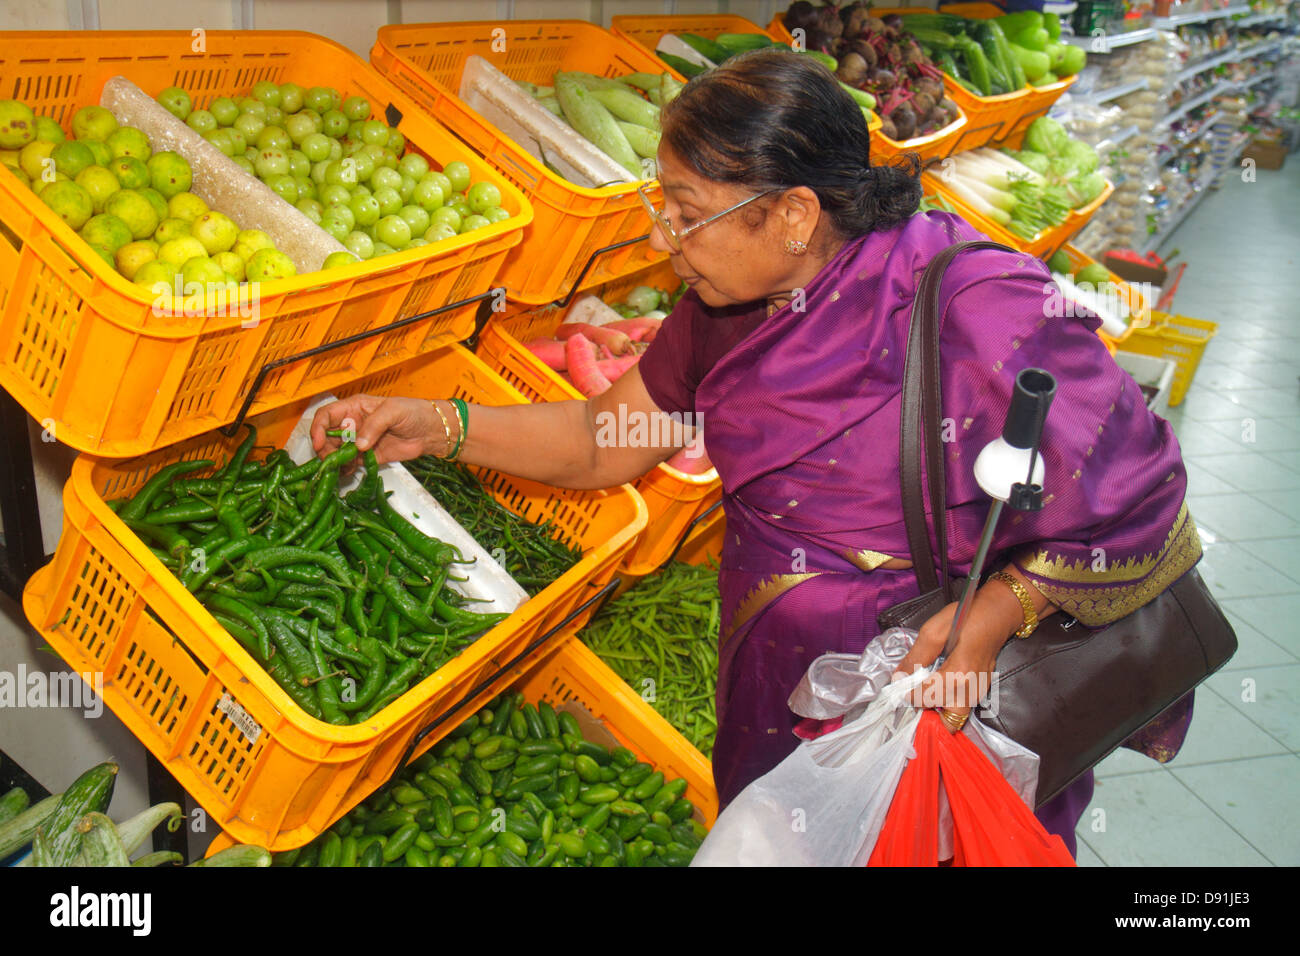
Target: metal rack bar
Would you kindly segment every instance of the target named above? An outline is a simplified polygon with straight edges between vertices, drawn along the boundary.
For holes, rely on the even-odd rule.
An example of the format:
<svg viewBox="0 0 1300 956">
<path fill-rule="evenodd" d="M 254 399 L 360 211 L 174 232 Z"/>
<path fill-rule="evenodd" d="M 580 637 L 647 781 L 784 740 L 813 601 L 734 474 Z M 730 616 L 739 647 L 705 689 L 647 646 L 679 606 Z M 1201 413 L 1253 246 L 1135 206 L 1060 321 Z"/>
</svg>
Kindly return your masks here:
<svg viewBox="0 0 1300 956">
<path fill-rule="evenodd" d="M 458 714 L 481 695 L 504 674 L 519 664 L 535 651 L 558 634 L 581 614 L 594 605 L 602 601 L 617 589 L 619 582 L 616 578 L 603 586 L 593 595 L 566 615 L 564 619 L 534 640 L 522 651 L 507 663 L 499 667 L 488 677 L 479 683 L 459 702 L 443 714 L 417 732 L 408 746 L 390 780 L 395 780 L 407 765 L 416 747 L 433 731 Z"/>
<path fill-rule="evenodd" d="M 594 251 L 588 259 L 576 278 L 573 285 L 569 291 L 562 299 L 556 300 L 553 304 L 561 308 L 567 307 L 578 292 L 582 287 L 582 282 L 597 258 L 605 253 L 623 248 L 648 239 L 650 234 L 647 234 L 618 242 Z"/>
<path fill-rule="evenodd" d="M 242 404 L 237 417 L 228 425 L 219 429 L 224 436 L 231 437 L 238 433 L 267 376 L 278 368 L 398 329 L 414 323 L 497 295 L 497 290 L 489 290 L 480 294 L 421 313 L 404 318 L 370 330 L 349 336 L 273 361 L 262 366 Z"/>
</svg>

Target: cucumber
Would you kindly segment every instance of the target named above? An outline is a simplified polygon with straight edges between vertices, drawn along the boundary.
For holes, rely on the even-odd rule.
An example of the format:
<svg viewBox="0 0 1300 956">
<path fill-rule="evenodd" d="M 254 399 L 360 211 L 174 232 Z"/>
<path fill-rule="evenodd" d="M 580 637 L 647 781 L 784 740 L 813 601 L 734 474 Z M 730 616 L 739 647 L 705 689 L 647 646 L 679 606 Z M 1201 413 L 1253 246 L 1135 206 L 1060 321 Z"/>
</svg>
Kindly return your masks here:
<svg viewBox="0 0 1300 956">
<path fill-rule="evenodd" d="M 616 88 L 598 88 L 590 90 L 592 96 L 609 110 L 616 119 L 639 125 L 652 130 L 659 130 L 659 108 L 636 93 L 620 85 Z"/>
<path fill-rule="evenodd" d="M 75 865 L 91 867 L 124 867 L 130 865 L 127 853 L 124 848 L 117 828 L 111 819 L 101 812 L 90 812 L 85 815 L 74 828 L 80 835 L 80 850 L 75 859 Z"/>
<path fill-rule="evenodd" d="M 811 57 L 819 62 L 832 72 L 838 69 L 838 61 L 832 56 L 823 52 L 814 50 L 807 50 L 803 55 Z"/>
<path fill-rule="evenodd" d="M 912 32 L 917 28 L 941 31 L 948 34 L 961 34 L 970 26 L 971 21 L 958 15 L 927 12 L 925 13 L 907 13 L 903 14 L 904 29 L 908 32 Z"/>
<path fill-rule="evenodd" d="M 853 87 L 840 81 L 840 85 L 850 96 L 854 100 L 856 104 L 867 109 L 874 109 L 876 105 L 876 100 L 870 93 Z"/>
<path fill-rule="evenodd" d="M 190 863 L 190 867 L 270 867 L 272 860 L 271 853 L 263 848 L 249 845 L 239 844 L 222 850 L 210 857 Z M 382 849 L 374 842 L 378 854 L 382 859 Z"/>
<path fill-rule="evenodd" d="M 31 855 L 24 862 L 31 866 L 44 868 L 55 866 L 48 839 L 42 829 L 38 829 L 34 835 L 32 842 L 33 848 Z"/>
<path fill-rule="evenodd" d="M 25 791 L 20 788 L 16 787 L 0 797 L 0 824 L 4 824 L 17 816 L 29 806 L 29 798 Z"/>
<path fill-rule="evenodd" d="M 170 864 L 183 864 L 184 858 L 180 853 L 173 851 L 158 851 L 144 855 L 130 864 L 134 867 L 149 868 Z"/>
<path fill-rule="evenodd" d="M 755 33 L 722 33 L 715 37 L 713 42 L 719 47 L 725 50 L 732 55 L 757 49 L 764 49 L 773 45 L 773 41 L 761 34 Z"/>
<path fill-rule="evenodd" d="M 692 33 L 678 33 L 677 37 L 706 59 L 715 64 L 720 64 L 730 57 L 731 53 L 725 48 L 713 41 Z"/>
<path fill-rule="evenodd" d="M 118 769 L 116 762 L 106 761 L 85 772 L 64 792 L 54 813 L 42 828 L 48 840 L 53 866 L 71 866 L 76 857 L 81 843 L 81 835 L 76 826 L 88 813 L 106 811 L 111 799 Z"/>
<path fill-rule="evenodd" d="M 633 86 L 646 92 L 659 89 L 661 77 L 657 74 L 639 72 L 622 76 L 617 78 L 619 82 Z"/>
<path fill-rule="evenodd" d="M 658 130 L 647 128 L 638 124 L 619 121 L 618 126 L 624 133 L 633 149 L 640 157 L 654 159 L 657 155 L 658 147 L 661 135 Z"/>
<path fill-rule="evenodd" d="M 999 54 L 999 65 L 1009 80 L 1014 91 L 1024 88 L 1027 84 L 1027 79 L 1019 59 L 1013 53 L 1008 40 L 1000 25 L 994 20 L 989 20 L 987 26 L 988 33 Z"/>
<path fill-rule="evenodd" d="M 117 829 L 125 850 L 128 856 L 137 851 L 157 826 L 165 820 L 169 821 L 169 831 L 174 832 L 182 824 L 183 814 L 181 807 L 172 801 L 150 807 L 124 822 Z"/>
<path fill-rule="evenodd" d="M 61 795 L 55 794 L 30 807 L 0 827 L 0 860 L 31 844 L 37 830 L 52 816 L 60 801 Z"/>
<path fill-rule="evenodd" d="M 620 166 L 635 176 L 640 176 L 640 161 L 614 117 L 605 106 L 568 73 L 557 73 L 555 77 L 556 95 L 565 117 L 573 128 Z"/>
<path fill-rule="evenodd" d="M 663 62 L 689 80 L 704 72 L 707 68 L 692 63 L 682 58 L 672 54 L 659 51 L 657 55 Z"/>
</svg>

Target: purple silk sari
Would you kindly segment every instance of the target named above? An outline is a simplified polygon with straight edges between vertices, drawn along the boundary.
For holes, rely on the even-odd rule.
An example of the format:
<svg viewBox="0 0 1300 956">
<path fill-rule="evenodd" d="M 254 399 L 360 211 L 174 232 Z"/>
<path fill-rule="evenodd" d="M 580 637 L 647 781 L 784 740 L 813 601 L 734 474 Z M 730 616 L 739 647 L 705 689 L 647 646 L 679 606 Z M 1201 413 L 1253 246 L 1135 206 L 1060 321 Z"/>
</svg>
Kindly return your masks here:
<svg viewBox="0 0 1300 956">
<path fill-rule="evenodd" d="M 900 392 L 911 300 L 928 260 L 954 242 L 983 237 L 956 216 L 930 212 L 848 243 L 805 289 L 802 312 L 797 299 L 761 323 L 702 377 L 695 396 L 710 456 L 722 479 L 727 528 L 721 575 L 722 623 L 714 773 L 723 804 L 797 746 L 786 698 L 813 659 L 829 651 L 859 652 L 878 632 L 877 613 L 918 593 L 913 571 L 879 568 L 891 556 L 910 560 L 898 487 Z M 976 249 L 958 256 L 947 270 L 941 297 L 941 354 L 949 550 L 954 574 L 968 572 L 989 503 L 970 472 L 977 453 L 1000 432 L 1015 374 L 1027 366 L 1045 367 L 1060 383 L 1044 432 L 1045 506 L 1038 514 L 1005 513 L 989 561 L 1012 560 L 1058 606 L 1089 626 L 1104 625 L 1144 604 L 1196 562 L 1200 543 L 1183 505 L 1185 474 L 1171 426 L 1149 413 L 1137 384 L 1112 361 L 1096 335 L 1096 318 L 1060 317 L 1049 292 L 1050 275 L 1040 261 L 1026 254 Z M 1191 718 L 1191 694 L 1127 744 L 1163 761 L 1176 754 Z M 1073 848 L 1073 826 L 1092 795 L 1090 773 L 1038 815 Z M 707 310 L 696 302 L 694 322 L 707 321 Z"/>
</svg>

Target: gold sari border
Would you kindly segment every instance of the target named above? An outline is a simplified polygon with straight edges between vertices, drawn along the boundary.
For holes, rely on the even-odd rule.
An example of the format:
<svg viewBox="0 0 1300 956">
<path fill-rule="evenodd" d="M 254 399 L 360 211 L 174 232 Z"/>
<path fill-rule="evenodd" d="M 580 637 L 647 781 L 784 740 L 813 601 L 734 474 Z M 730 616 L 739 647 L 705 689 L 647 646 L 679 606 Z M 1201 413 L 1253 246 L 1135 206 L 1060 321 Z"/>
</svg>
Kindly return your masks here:
<svg viewBox="0 0 1300 956">
<path fill-rule="evenodd" d="M 851 551 L 842 552 L 842 556 L 860 570 L 864 572 L 871 572 L 888 561 L 893 560 L 894 556 L 868 549 L 855 552 Z"/>
<path fill-rule="evenodd" d="M 776 599 L 804 581 L 817 576 L 821 572 L 807 572 L 805 573 L 776 574 L 765 579 L 748 592 L 738 605 L 732 619 L 727 625 L 720 638 L 719 647 L 723 646 L 743 625 Z"/>
<path fill-rule="evenodd" d="M 1089 626 L 1103 626 L 1128 615 L 1148 603 L 1196 564 L 1203 552 L 1194 522 L 1184 502 L 1160 553 L 1138 560 L 1132 559 L 1114 568 L 1093 572 L 1086 561 L 1068 562 L 1061 558 L 1048 559 L 1046 551 L 1040 551 L 1032 560 L 1015 563 L 1057 608 Z"/>
</svg>

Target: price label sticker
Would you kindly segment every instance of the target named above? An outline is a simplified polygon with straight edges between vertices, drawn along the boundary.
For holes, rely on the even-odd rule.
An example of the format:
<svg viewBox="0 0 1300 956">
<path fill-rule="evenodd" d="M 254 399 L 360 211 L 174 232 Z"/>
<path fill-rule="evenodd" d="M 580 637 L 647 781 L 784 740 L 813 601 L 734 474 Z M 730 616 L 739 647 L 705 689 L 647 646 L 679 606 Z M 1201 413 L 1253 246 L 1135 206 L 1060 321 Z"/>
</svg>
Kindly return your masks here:
<svg viewBox="0 0 1300 956">
<path fill-rule="evenodd" d="M 262 732 L 262 728 L 228 692 L 223 694 L 218 703 L 218 707 L 251 743 L 256 743 Z"/>
</svg>

